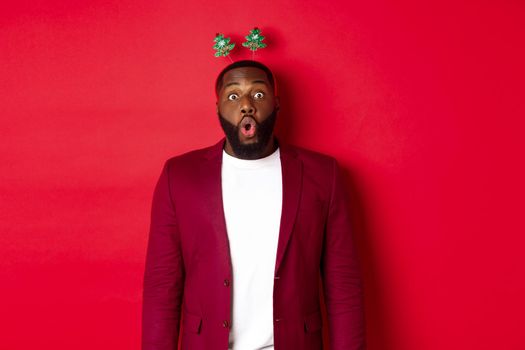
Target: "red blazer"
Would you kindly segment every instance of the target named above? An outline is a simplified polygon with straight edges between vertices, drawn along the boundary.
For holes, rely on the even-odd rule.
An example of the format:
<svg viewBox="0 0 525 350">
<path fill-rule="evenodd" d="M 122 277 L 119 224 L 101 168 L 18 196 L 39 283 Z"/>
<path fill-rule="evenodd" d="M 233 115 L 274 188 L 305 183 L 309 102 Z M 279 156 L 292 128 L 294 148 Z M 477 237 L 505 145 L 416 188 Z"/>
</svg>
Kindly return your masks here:
<svg viewBox="0 0 525 350">
<path fill-rule="evenodd" d="M 142 350 L 175 350 L 180 338 L 182 350 L 227 350 L 232 306 L 232 288 L 236 282 L 232 273 L 229 245 L 223 210 L 221 184 L 221 167 L 224 138 L 213 146 L 189 152 L 166 160 L 154 192 L 143 289 Z M 340 171 L 334 158 L 311 151 L 279 142 L 283 181 L 283 205 L 276 260 L 273 296 L 274 346 L 276 350 L 322 350 L 322 317 L 320 309 L 319 277 L 322 276 L 328 319 L 331 350 L 365 349 L 365 337 L 361 278 L 350 226 L 348 202 L 344 192 Z M 178 330 L 182 319 L 182 329 Z"/>
</svg>

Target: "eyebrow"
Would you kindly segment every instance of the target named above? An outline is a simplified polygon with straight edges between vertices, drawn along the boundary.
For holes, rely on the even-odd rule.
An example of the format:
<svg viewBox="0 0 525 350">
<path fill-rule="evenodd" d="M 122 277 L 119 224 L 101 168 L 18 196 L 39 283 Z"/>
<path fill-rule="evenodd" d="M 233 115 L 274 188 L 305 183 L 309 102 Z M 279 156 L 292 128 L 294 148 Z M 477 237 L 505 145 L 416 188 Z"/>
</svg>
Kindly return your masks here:
<svg viewBox="0 0 525 350">
<path fill-rule="evenodd" d="M 256 83 L 268 85 L 268 83 L 266 81 L 262 80 L 255 80 L 250 83 L 255 84 L 256 84 Z M 234 85 L 241 85 L 237 82 L 231 82 L 225 85 L 224 84 L 224 88 Z"/>
</svg>

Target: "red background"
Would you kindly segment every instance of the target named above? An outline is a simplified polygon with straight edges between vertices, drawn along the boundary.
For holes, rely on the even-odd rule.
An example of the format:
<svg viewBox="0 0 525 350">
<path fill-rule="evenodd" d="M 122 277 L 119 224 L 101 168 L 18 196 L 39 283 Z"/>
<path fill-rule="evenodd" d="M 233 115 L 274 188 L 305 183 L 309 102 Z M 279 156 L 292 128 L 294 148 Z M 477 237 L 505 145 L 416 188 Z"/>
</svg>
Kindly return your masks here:
<svg viewBox="0 0 525 350">
<path fill-rule="evenodd" d="M 0 349 L 139 349 L 140 337 L 141 287 L 152 191 L 164 161 L 171 156 L 216 142 L 223 135 L 215 114 L 214 78 L 230 60 L 213 58 L 212 39 L 218 30 L 239 43 L 253 26 L 260 26 L 269 46 L 255 56 L 276 70 L 283 107 L 279 116 L 279 134 L 287 141 L 336 156 L 346 170 L 365 284 L 368 342 L 372 350 L 525 349 L 525 302 L 523 149 L 524 116 L 525 6 L 522 1 L 479 2 L 363 1 L 212 2 L 170 1 L 27 1 L 4 1 L 0 6 Z M 251 57 L 240 49 L 233 58 Z"/>
</svg>

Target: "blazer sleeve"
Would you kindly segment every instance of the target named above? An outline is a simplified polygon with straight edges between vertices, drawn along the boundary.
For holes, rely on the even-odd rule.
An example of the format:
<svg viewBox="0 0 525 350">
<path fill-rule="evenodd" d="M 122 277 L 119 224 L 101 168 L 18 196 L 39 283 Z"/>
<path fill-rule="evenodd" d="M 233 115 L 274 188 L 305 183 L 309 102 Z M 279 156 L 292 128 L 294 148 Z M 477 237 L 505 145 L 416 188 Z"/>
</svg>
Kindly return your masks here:
<svg viewBox="0 0 525 350">
<path fill-rule="evenodd" d="M 178 343 L 181 307 L 185 275 L 182 257 L 180 235 L 177 226 L 175 211 L 170 192 L 169 176 L 170 164 L 166 161 L 154 191 L 151 212 L 151 219 L 146 258 L 143 286 L 142 331 L 142 350 L 177 350 Z"/>
<path fill-rule="evenodd" d="M 345 192 L 340 168 L 336 160 L 332 158 L 332 180 L 330 200 L 326 225 L 321 264 L 321 271 L 329 325 L 330 349 L 335 350 L 362 350 L 366 348 L 365 339 L 365 329 L 362 284 L 359 266 L 350 224 L 348 196 Z"/>
</svg>

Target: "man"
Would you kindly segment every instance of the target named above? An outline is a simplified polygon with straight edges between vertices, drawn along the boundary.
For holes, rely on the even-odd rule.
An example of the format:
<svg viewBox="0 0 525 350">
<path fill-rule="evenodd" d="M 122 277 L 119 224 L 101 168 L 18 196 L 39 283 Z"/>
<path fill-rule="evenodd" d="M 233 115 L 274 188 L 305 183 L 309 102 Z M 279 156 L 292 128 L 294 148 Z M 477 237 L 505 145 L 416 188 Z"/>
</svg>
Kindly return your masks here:
<svg viewBox="0 0 525 350">
<path fill-rule="evenodd" d="M 350 227 L 349 208 L 337 162 L 331 157 L 283 143 L 274 136 L 273 129 L 279 106 L 273 74 L 266 66 L 254 61 L 237 61 L 226 67 L 217 78 L 216 85 L 218 116 L 226 137 L 213 146 L 179 155 L 166 161 L 154 192 L 144 283 L 142 350 L 176 350 L 179 339 L 183 350 L 270 350 L 322 350 L 322 317 L 320 309 L 319 278 L 323 281 L 331 350 L 365 349 L 365 339 L 361 279 Z"/>
</svg>

